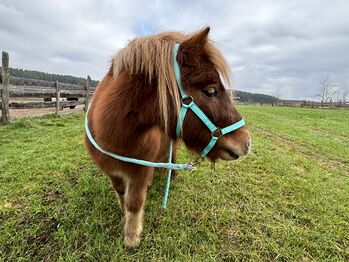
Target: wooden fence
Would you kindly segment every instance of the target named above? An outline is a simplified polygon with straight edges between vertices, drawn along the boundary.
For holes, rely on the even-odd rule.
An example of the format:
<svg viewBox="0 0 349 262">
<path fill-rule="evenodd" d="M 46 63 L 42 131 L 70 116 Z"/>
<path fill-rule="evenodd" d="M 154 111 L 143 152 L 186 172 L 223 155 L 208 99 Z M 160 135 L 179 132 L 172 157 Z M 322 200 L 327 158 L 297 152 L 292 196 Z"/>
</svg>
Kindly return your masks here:
<svg viewBox="0 0 349 262">
<path fill-rule="evenodd" d="M 56 114 L 65 107 L 73 108 L 78 105 L 85 105 L 84 109 L 86 112 L 90 98 L 96 88 L 90 86 L 91 80 L 89 76 L 87 76 L 86 81 L 81 85 L 63 83 L 56 81 L 51 81 L 41 80 L 19 77 L 10 76 L 9 69 L 9 57 L 8 53 L 3 51 L 2 54 L 2 84 L 0 84 L 0 93 L 1 95 L 0 108 L 2 112 L 1 119 L 1 123 L 8 123 L 10 120 L 10 109 L 52 108 L 52 106 L 56 108 Z M 10 101 L 10 98 L 21 98 L 42 98 L 42 101 L 19 102 Z"/>
<path fill-rule="evenodd" d="M 280 106 L 291 107 L 295 107 L 314 108 L 343 108 L 348 109 L 349 107 L 349 102 L 319 102 L 315 101 L 297 100 L 280 100 L 274 105 Z"/>
</svg>

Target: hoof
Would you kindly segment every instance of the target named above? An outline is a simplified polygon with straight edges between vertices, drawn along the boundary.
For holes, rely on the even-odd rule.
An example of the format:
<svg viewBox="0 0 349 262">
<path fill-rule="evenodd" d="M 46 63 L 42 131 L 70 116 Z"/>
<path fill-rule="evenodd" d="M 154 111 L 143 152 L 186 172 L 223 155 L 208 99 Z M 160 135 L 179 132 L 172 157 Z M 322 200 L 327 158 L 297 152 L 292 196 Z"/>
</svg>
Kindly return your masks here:
<svg viewBox="0 0 349 262">
<path fill-rule="evenodd" d="M 139 236 L 133 235 L 126 235 L 124 238 L 124 242 L 125 246 L 133 248 L 138 247 L 140 243 L 141 238 Z"/>
</svg>

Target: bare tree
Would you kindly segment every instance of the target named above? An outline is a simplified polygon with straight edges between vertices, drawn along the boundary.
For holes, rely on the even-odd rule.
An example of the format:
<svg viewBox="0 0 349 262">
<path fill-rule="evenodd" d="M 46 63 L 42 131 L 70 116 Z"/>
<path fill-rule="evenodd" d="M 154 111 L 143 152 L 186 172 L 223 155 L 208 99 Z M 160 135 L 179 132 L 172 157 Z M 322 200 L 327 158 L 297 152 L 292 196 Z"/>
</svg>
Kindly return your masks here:
<svg viewBox="0 0 349 262">
<path fill-rule="evenodd" d="M 336 99 L 339 104 L 339 105 L 344 104 L 344 106 L 346 102 L 346 98 L 348 94 L 348 91 L 343 88 L 340 88 L 336 89 Z"/>
<path fill-rule="evenodd" d="M 342 96 L 342 100 L 343 104 L 346 104 L 346 100 L 348 95 L 348 90 L 347 90 L 343 88 Z"/>
<path fill-rule="evenodd" d="M 342 97 L 343 89 L 339 87 L 334 87 L 333 90 L 333 101 L 340 103 L 342 102 Z"/>
<path fill-rule="evenodd" d="M 278 86 L 275 91 L 274 95 L 279 101 L 281 94 L 281 88 L 282 87 Z"/>
<path fill-rule="evenodd" d="M 279 86 L 277 87 L 276 88 L 274 94 L 274 96 L 276 99 L 277 100 L 272 102 L 272 105 L 273 107 L 275 102 L 275 105 L 278 105 L 278 102 L 280 102 L 281 91 L 281 87 Z"/>
<path fill-rule="evenodd" d="M 330 102 L 332 97 L 332 84 L 333 84 L 329 76 L 327 75 L 326 77 L 322 79 L 319 83 L 320 87 L 320 94 L 319 94 L 321 101 L 321 106 L 323 106 L 323 103 Z"/>
</svg>

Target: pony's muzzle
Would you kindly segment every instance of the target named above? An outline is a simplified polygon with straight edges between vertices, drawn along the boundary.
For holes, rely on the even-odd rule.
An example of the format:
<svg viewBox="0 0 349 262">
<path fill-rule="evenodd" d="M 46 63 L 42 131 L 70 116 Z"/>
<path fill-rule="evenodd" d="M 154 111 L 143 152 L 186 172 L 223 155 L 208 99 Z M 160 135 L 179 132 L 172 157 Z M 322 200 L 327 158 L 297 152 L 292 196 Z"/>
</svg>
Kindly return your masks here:
<svg viewBox="0 0 349 262">
<path fill-rule="evenodd" d="M 219 146 L 218 148 L 218 152 L 219 158 L 223 159 L 224 160 L 235 160 L 242 156 L 246 155 L 250 153 L 252 143 L 251 142 L 251 138 L 247 129 L 243 128 L 235 133 L 235 134 L 228 135 L 220 137 L 221 141 L 218 142 Z"/>
</svg>

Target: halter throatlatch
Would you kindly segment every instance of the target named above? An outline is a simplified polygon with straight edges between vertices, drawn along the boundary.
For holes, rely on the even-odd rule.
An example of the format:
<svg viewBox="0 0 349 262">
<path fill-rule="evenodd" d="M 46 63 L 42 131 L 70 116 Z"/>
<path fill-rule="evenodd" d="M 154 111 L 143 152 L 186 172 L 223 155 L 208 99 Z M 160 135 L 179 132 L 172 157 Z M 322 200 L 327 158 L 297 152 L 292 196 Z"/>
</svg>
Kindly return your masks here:
<svg viewBox="0 0 349 262">
<path fill-rule="evenodd" d="M 201 151 L 201 156 L 206 156 L 214 146 L 220 137 L 238 129 L 245 125 L 245 121 L 242 119 L 239 121 L 222 129 L 215 126 L 209 118 L 205 114 L 195 103 L 193 97 L 187 95 L 184 91 L 181 82 L 180 69 L 176 58 L 179 47 L 179 43 L 175 43 L 173 51 L 173 63 L 177 85 L 181 97 L 182 105 L 176 128 L 176 133 L 177 137 L 181 137 L 183 123 L 188 109 L 192 110 L 211 132 L 211 139 L 205 148 Z M 85 118 L 85 131 L 88 138 L 92 145 L 100 152 L 113 158 L 121 161 L 145 166 L 168 169 L 168 173 L 165 192 L 162 204 L 162 208 L 166 208 L 168 199 L 169 189 L 172 170 L 191 170 L 195 167 L 189 164 L 172 164 L 172 140 L 170 144 L 169 151 L 168 163 L 162 163 L 143 160 L 123 156 L 109 152 L 100 147 L 93 137 L 88 126 L 88 117 L 89 107 L 88 107 Z"/>
<path fill-rule="evenodd" d="M 209 153 L 216 143 L 220 137 L 226 134 L 236 130 L 240 128 L 245 125 L 245 121 L 242 119 L 237 122 L 230 125 L 224 128 L 219 128 L 215 125 L 212 122 L 205 114 L 195 103 L 193 97 L 186 94 L 182 86 L 181 82 L 180 69 L 176 58 L 178 51 L 179 47 L 179 43 L 175 43 L 173 53 L 173 63 L 175 74 L 177 84 L 181 98 L 182 104 L 178 121 L 177 123 L 176 132 L 177 137 L 181 136 L 183 123 L 187 112 L 190 108 L 195 114 L 206 126 L 210 130 L 211 134 L 211 138 L 209 142 L 206 146 L 201 152 L 201 156 L 205 156 Z"/>
</svg>

